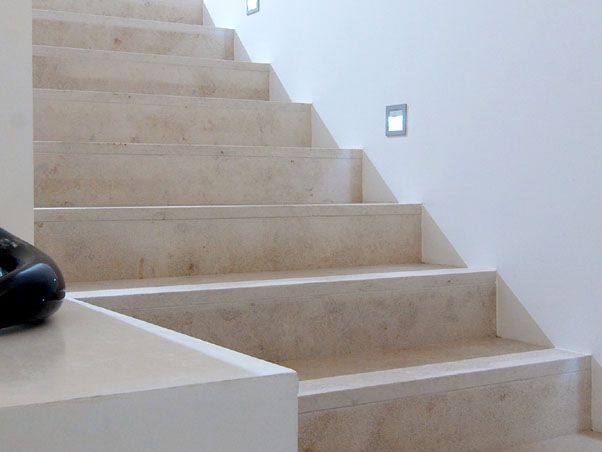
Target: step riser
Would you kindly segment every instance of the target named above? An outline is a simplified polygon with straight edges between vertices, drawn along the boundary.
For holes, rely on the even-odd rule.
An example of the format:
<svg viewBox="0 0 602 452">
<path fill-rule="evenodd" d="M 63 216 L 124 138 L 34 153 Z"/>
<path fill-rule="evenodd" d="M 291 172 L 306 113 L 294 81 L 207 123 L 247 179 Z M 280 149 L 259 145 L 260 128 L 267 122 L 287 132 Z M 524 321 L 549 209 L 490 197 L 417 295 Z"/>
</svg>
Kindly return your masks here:
<svg viewBox="0 0 602 452">
<path fill-rule="evenodd" d="M 37 218 L 35 230 L 36 244 L 56 260 L 68 280 L 72 282 L 233 273 L 281 270 L 292 270 L 386 264 L 417 263 L 421 258 L 421 227 L 419 214 L 403 215 L 368 215 L 346 216 L 283 216 L 271 217 L 188 219 L 162 220 L 106 219 L 99 221 L 51 221 Z"/>
<path fill-rule="evenodd" d="M 362 159 L 343 155 L 339 158 L 297 157 L 293 149 L 270 150 L 256 156 L 249 151 L 230 151 L 226 148 L 208 148 L 205 155 L 129 153 L 144 152 L 144 146 L 93 146 L 94 150 L 87 154 L 85 145 L 80 145 L 82 153 L 60 152 L 60 146 L 39 146 L 35 154 L 35 198 L 37 207 L 183 205 L 277 204 L 356 203 L 362 202 Z M 161 152 L 161 147 L 148 147 L 149 151 Z M 59 152 L 44 153 L 50 147 Z"/>
<path fill-rule="evenodd" d="M 69 20 L 61 20 L 54 15 L 46 13 L 35 13 L 33 24 L 33 44 L 40 45 L 99 50 L 145 53 L 152 54 L 185 56 L 203 58 L 233 60 L 233 51 L 234 33 L 230 30 L 198 27 L 194 32 L 183 32 L 173 28 L 154 26 L 152 22 L 145 26 L 127 26 L 122 19 L 105 19 L 99 24 L 97 19 L 87 22 L 69 18 Z"/>
<path fill-rule="evenodd" d="M 315 358 L 388 351 L 435 343 L 495 336 L 495 279 L 490 273 L 476 278 L 472 276 L 454 276 L 426 278 L 421 284 L 402 278 L 380 283 L 376 281 L 344 282 L 310 285 L 236 289 L 196 292 L 126 295 L 87 299 L 86 301 L 195 337 L 266 360 L 280 362 L 287 360 Z M 443 280 L 453 280 L 453 285 L 446 284 Z M 152 309 L 140 308 L 151 303 Z"/>
<path fill-rule="evenodd" d="M 582 371 L 531 379 L 405 398 L 387 401 L 300 414 L 300 435 L 299 450 L 309 450 L 317 452 L 374 450 L 379 451 L 442 450 L 453 452 L 497 450 L 584 430 L 591 429 L 590 406 L 590 373 Z"/>
<path fill-rule="evenodd" d="M 121 58 L 110 58 L 110 54 L 103 58 L 92 58 L 81 55 L 74 57 L 58 57 L 34 55 L 33 62 L 33 82 L 35 88 L 156 94 L 261 100 L 269 100 L 269 72 L 236 68 L 205 67 L 197 65 L 167 64 L 128 61 Z"/>
<path fill-rule="evenodd" d="M 88 14 L 133 18 L 162 21 L 198 24 L 203 24 L 203 5 L 201 0 L 179 0 L 175 2 L 167 2 L 163 0 L 41 0 L 33 0 L 32 5 L 34 9 L 64 11 Z"/>
<path fill-rule="evenodd" d="M 261 105 L 248 102 L 233 102 L 223 101 L 190 103 L 188 98 L 170 98 L 171 105 L 159 104 L 143 95 L 133 96 L 112 96 L 108 93 L 97 93 L 104 96 L 94 95 L 79 99 L 69 93 L 40 94 L 37 90 L 34 94 L 34 139 L 38 141 L 152 143 L 271 146 L 292 146 L 311 147 L 311 107 L 306 105 L 284 104 L 273 104 Z M 129 101 L 122 102 L 123 97 L 130 97 Z"/>
</svg>

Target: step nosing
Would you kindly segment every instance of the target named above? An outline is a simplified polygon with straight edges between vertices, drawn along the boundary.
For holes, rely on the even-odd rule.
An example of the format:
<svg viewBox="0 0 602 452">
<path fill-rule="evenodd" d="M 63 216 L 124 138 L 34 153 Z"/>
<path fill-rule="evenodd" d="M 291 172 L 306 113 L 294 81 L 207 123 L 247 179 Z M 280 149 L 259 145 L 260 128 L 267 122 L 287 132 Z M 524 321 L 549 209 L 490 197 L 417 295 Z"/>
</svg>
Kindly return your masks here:
<svg viewBox="0 0 602 452">
<path fill-rule="evenodd" d="M 272 146 L 248 146 L 173 144 L 158 144 L 86 142 L 82 143 L 74 142 L 49 142 L 35 141 L 34 146 L 34 154 L 39 155 L 97 155 L 154 157 L 173 156 L 243 158 L 277 158 L 281 159 L 298 158 L 336 160 L 359 160 L 363 158 L 363 151 L 359 149 L 348 149 Z"/>
<path fill-rule="evenodd" d="M 421 206 L 409 204 L 361 204 L 339 204 L 275 205 L 221 206 L 133 207 L 97 207 L 81 208 L 75 207 L 53 208 L 35 208 L 35 222 L 105 221 L 182 221 L 224 219 L 270 218 L 313 217 L 383 216 L 421 215 Z"/>
<path fill-rule="evenodd" d="M 378 290 L 328 290 L 316 291 L 310 294 L 289 294 L 285 297 L 276 295 L 264 297 L 251 296 L 243 301 L 237 300 L 218 301 L 213 299 L 197 299 L 184 302 L 178 302 L 171 300 L 158 302 L 153 301 L 152 306 L 146 306 L 150 297 L 156 297 L 174 295 L 220 295 L 242 291 L 288 290 L 301 289 L 305 290 L 311 283 L 294 285 L 270 286 L 254 286 L 219 289 L 171 291 L 159 291 L 151 292 L 120 290 L 84 291 L 80 292 L 74 291 L 68 293 L 74 298 L 84 300 L 94 300 L 97 304 L 109 309 L 116 309 L 127 315 L 154 312 L 171 312 L 199 308 L 219 308 L 238 307 L 252 305 L 296 303 L 310 302 L 315 301 L 316 297 L 334 296 L 389 294 L 409 295 L 426 293 L 448 288 L 458 289 L 473 288 L 492 288 L 493 282 L 482 281 L 471 284 L 437 285 L 408 288 L 391 287 Z M 123 307 L 123 298 L 128 298 L 130 302 L 140 304 Z M 336 284 L 354 283 L 354 281 L 340 281 Z M 138 302 L 131 299 L 143 298 L 146 300 Z"/>
<path fill-rule="evenodd" d="M 189 56 L 122 51 L 98 49 L 90 49 L 74 47 L 55 46 L 49 45 L 33 45 L 33 57 L 39 57 L 63 59 L 68 59 L 76 57 L 100 60 L 115 60 L 135 63 L 164 65 L 175 66 L 182 66 L 192 68 L 198 67 L 234 71 L 261 72 L 269 73 L 271 65 L 264 63 L 260 63 L 236 61 L 227 59 L 220 59 Z"/>
<path fill-rule="evenodd" d="M 574 375 L 583 374 L 587 375 L 588 370 L 575 370 L 564 372 L 552 372 L 540 375 L 536 375 L 524 378 L 508 379 L 496 382 L 468 385 L 450 389 L 434 389 L 429 391 L 412 394 L 404 394 L 395 396 L 388 398 L 377 398 L 360 402 L 353 402 L 346 404 L 321 407 L 316 409 L 303 407 L 301 401 L 299 405 L 299 414 L 307 414 L 355 407 L 385 403 L 414 397 L 429 396 L 440 394 L 450 394 L 456 392 L 467 390 L 483 388 L 491 388 L 502 385 L 516 383 L 532 381 L 548 377 L 567 375 Z M 301 400 L 304 396 L 299 393 L 298 398 Z"/>
<path fill-rule="evenodd" d="M 40 88 L 34 88 L 34 102 L 41 101 L 71 102 L 78 103 L 144 105 L 169 106 L 187 108 L 232 108 L 264 110 L 273 109 L 282 109 L 309 113 L 311 109 L 311 104 L 295 102 L 280 102 L 260 100 L 204 97 L 183 96 L 166 94 L 150 94 L 119 92 L 112 92 L 77 90 L 67 90 Z"/>
<path fill-rule="evenodd" d="M 240 291 L 246 291 L 311 289 L 322 289 L 318 292 L 314 291 L 309 295 L 300 293 L 291 295 L 294 300 L 309 296 L 320 295 L 342 295 L 354 293 L 374 293 L 391 292 L 416 293 L 450 287 L 456 288 L 477 287 L 490 287 L 495 281 L 496 272 L 489 270 L 470 270 L 462 272 L 452 269 L 430 270 L 413 270 L 384 273 L 349 274 L 332 276 L 310 276 L 304 277 L 261 280 L 245 280 L 225 282 L 214 282 L 134 287 L 73 290 L 73 297 L 88 298 L 110 298 L 148 296 L 158 296 L 176 294 L 222 293 Z M 132 306 L 131 309 L 139 310 L 181 308 L 225 302 L 195 298 L 194 302 L 187 301 L 182 303 L 170 302 L 169 306 Z M 243 301 L 234 301 L 238 304 L 244 304 L 276 300 L 287 301 L 273 295 L 260 297 L 247 298 Z M 373 285 L 389 285 L 408 281 L 425 281 L 429 284 L 413 286 L 373 287 Z M 337 287 L 342 284 L 349 287 L 345 289 Z M 358 285 L 367 285 L 367 288 L 357 288 Z M 475 278 L 469 282 L 462 278 Z M 449 278 L 457 278 L 452 281 L 444 281 Z"/>
<path fill-rule="evenodd" d="M 301 381 L 299 390 L 300 412 L 304 413 L 329 409 L 335 409 L 444 392 L 448 392 L 484 386 L 489 386 L 555 375 L 579 372 L 587 372 L 590 368 L 589 356 L 556 349 L 545 349 L 525 352 L 504 354 L 433 364 L 424 365 Z"/>
</svg>

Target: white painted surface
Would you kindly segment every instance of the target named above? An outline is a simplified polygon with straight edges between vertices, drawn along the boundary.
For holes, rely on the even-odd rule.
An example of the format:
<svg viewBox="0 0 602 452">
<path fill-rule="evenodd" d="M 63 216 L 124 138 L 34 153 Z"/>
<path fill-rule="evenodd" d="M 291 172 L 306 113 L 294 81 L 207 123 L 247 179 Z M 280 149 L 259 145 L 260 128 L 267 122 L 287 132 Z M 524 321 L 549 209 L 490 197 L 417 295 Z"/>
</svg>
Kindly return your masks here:
<svg viewBox="0 0 602 452">
<path fill-rule="evenodd" d="M 602 280 L 602 192 L 600 185 L 602 170 L 602 26 L 602 3 L 598 0 L 558 0 L 460 1 L 410 0 L 402 2 L 345 0 L 265 1 L 260 13 L 247 18 L 244 3 L 237 0 L 205 0 L 215 25 L 237 29 L 243 47 L 235 52 L 254 61 L 272 63 L 279 80 L 294 102 L 311 102 L 340 147 L 366 147 L 370 159 L 400 202 L 421 202 L 467 265 L 497 266 L 504 281 L 554 346 L 594 354 L 596 370 L 602 357 L 602 336 L 600 332 Z M 409 103 L 408 138 L 385 138 L 384 133 L 385 105 Z M 532 337 L 535 333 L 521 329 L 530 322 L 514 323 L 512 314 L 500 317 L 500 334 L 514 338 Z M 602 429 L 602 372 L 594 370 L 594 420 L 597 429 Z"/>
<path fill-rule="evenodd" d="M 6 0 L 2 2 L 3 12 L 0 16 L 0 97 L 0 226 L 29 241 L 33 241 L 33 163 L 32 140 L 32 99 L 31 0 Z"/>
<path fill-rule="evenodd" d="M 211 451 L 230 452 L 278 450 L 294 452 L 297 446 L 297 378 L 293 371 L 127 317 L 70 299 L 51 320 L 39 326 L 0 331 L 0 450 L 30 452 L 129 451 Z"/>
</svg>

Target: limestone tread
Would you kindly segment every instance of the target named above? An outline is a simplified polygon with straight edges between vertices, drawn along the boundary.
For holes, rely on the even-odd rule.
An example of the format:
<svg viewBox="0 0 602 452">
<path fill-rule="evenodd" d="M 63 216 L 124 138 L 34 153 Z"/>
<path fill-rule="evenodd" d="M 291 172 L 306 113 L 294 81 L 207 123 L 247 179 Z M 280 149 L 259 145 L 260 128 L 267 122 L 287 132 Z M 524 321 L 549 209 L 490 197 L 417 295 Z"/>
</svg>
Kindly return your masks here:
<svg viewBox="0 0 602 452">
<path fill-rule="evenodd" d="M 149 1 L 141 2 L 132 2 L 128 5 L 124 1 L 120 7 L 119 2 L 110 2 L 99 0 L 88 2 L 81 0 L 33 0 L 32 7 L 34 14 L 43 12 L 49 14 L 79 16 L 94 16 L 109 19 L 120 19 L 126 21 L 138 21 L 155 22 L 178 25 L 177 24 L 198 26 L 203 24 L 203 17 L 202 4 L 194 3 L 178 8 L 165 8 L 166 4 L 162 7 Z"/>
<path fill-rule="evenodd" d="M 516 447 L 510 449 L 506 449 L 502 452 L 592 452 L 597 452 L 602 451 L 602 434 L 589 431 L 585 431 L 580 433 L 562 436 L 547 440 Z"/>
<path fill-rule="evenodd" d="M 450 344 L 434 344 L 407 349 L 383 352 L 373 351 L 368 354 L 363 354 L 315 359 L 282 361 L 283 365 L 296 370 L 301 381 L 329 378 L 344 375 L 359 374 L 387 370 L 437 364 L 444 365 L 449 362 L 494 356 L 505 354 L 526 352 L 541 349 L 539 347 L 516 341 L 492 337 L 460 341 L 455 341 Z"/>
<path fill-rule="evenodd" d="M 99 59 L 106 60 L 110 63 L 129 62 L 194 67 L 202 67 L 248 71 L 269 72 L 271 68 L 269 64 L 209 58 L 193 56 L 188 56 L 132 52 L 115 50 L 89 49 L 57 46 L 43 45 L 33 45 L 33 57 L 39 56 L 61 58 Z"/>
<path fill-rule="evenodd" d="M 121 92 L 86 91 L 33 88 L 34 99 L 77 102 L 131 104 L 170 106 L 176 106 L 184 108 L 203 107 L 207 108 L 216 107 L 258 109 L 265 109 L 278 108 L 293 111 L 309 112 L 312 104 L 258 100 L 183 96 L 158 94 L 144 94 Z"/>
<path fill-rule="evenodd" d="M 34 141 L 34 150 L 35 154 L 56 154 L 121 155 L 125 154 L 132 155 L 193 155 L 214 156 L 218 157 L 225 156 L 263 157 L 278 158 L 309 158 L 362 159 L 363 151 L 359 149 L 343 149 L 308 147 L 255 146 L 217 145 L 169 144 L 128 143 L 114 142 L 74 142 L 52 141 Z"/>
<path fill-rule="evenodd" d="M 35 222 L 105 221 L 155 221 L 212 219 L 261 218 L 358 216 L 421 215 L 421 206 L 412 204 L 332 204 L 276 205 L 178 206 L 138 207 L 76 207 L 54 208 L 35 208 Z"/>
<path fill-rule="evenodd" d="M 160 30 L 165 31 L 184 33 L 213 33 L 225 31 L 231 32 L 232 30 L 224 28 L 218 28 L 201 24 L 166 21 L 161 20 L 107 15 L 82 12 L 66 11 L 48 9 L 34 8 L 32 11 L 32 17 L 34 21 L 39 20 L 45 20 L 75 22 L 98 25 Z"/>
<path fill-rule="evenodd" d="M 264 287 L 279 287 L 283 286 L 348 282 L 384 282 L 397 280 L 401 278 L 430 280 L 430 284 L 437 284 L 433 280 L 441 279 L 442 283 L 451 284 L 454 277 L 473 276 L 476 280 L 489 281 L 495 279 L 495 271 L 488 269 L 466 268 L 452 268 L 438 265 L 424 264 L 407 264 L 403 265 L 391 265 L 294 271 L 260 272 L 235 274 L 188 276 L 186 277 L 87 282 L 71 283 L 69 290 L 74 298 L 94 298 L 106 296 L 196 291 Z"/>
<path fill-rule="evenodd" d="M 590 371 L 590 360 L 588 356 L 557 349 L 547 349 L 511 340 L 498 338 L 485 338 L 476 340 L 437 344 L 383 354 L 373 353 L 369 355 L 279 362 L 297 371 L 300 378 L 300 412 L 320 411 L 440 392 L 453 391 L 473 387 L 493 385 L 516 380 L 524 380 L 559 374 Z"/>
<path fill-rule="evenodd" d="M 229 29 L 174 22 L 168 22 L 143 18 L 132 18 L 90 14 L 44 10 L 33 10 L 32 43 L 36 45 L 131 52 L 138 52 L 152 54 L 178 55 L 233 60 L 234 56 L 234 31 Z"/>
</svg>

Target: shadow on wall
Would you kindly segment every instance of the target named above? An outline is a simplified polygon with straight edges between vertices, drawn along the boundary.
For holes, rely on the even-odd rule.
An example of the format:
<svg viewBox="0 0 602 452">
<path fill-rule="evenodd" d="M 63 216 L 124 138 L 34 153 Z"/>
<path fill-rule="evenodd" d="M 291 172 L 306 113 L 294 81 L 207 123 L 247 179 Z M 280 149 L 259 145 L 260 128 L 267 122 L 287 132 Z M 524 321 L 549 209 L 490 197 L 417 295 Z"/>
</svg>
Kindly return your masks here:
<svg viewBox="0 0 602 452">
<path fill-rule="evenodd" d="M 426 208 L 423 208 L 422 215 L 422 246 L 423 262 L 429 264 L 443 265 L 462 268 L 467 268 L 466 264 L 449 240 L 437 224 Z"/>
<path fill-rule="evenodd" d="M 533 344 L 548 347 L 553 347 L 552 343 L 504 280 L 498 273 L 497 280 L 497 314 L 498 336 L 510 339 L 514 339 Z"/>
<path fill-rule="evenodd" d="M 546 347 L 553 347 L 552 343 L 520 301 L 499 273 L 497 277 L 497 322 L 498 336 L 530 343 Z M 423 243 L 423 263 L 467 268 L 466 264 L 428 211 L 423 207 L 422 223 Z"/>
<path fill-rule="evenodd" d="M 206 26 L 212 27 L 216 27 L 215 23 L 212 18 L 205 4 L 203 2 L 203 25 Z"/>
</svg>

